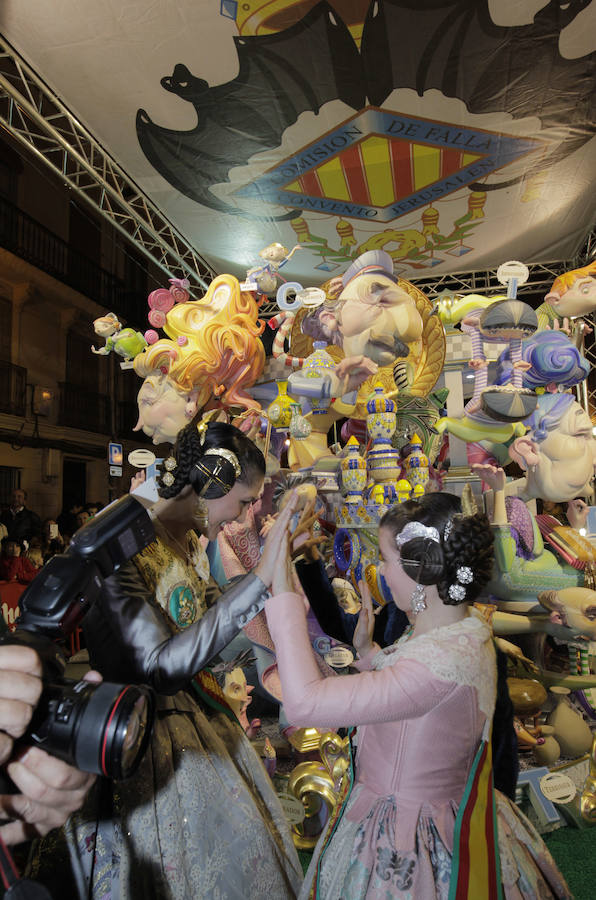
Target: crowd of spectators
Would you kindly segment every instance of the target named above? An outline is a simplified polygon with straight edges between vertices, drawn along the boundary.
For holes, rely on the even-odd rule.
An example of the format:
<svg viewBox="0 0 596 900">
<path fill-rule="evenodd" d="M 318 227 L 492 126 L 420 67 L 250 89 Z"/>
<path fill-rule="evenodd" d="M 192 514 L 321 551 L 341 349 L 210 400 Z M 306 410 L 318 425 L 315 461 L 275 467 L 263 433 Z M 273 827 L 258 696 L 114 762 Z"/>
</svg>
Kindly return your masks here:
<svg viewBox="0 0 596 900">
<path fill-rule="evenodd" d="M 19 487 L 13 491 L 10 504 L 0 512 L 0 581 L 17 582 L 23 584 L 30 583 L 43 565 L 53 556 L 61 552 L 67 547 L 72 535 L 102 508 L 102 504 L 74 502 L 69 509 L 64 510 L 55 518 L 47 518 L 42 521 L 39 515 L 27 506 L 27 492 Z"/>
</svg>

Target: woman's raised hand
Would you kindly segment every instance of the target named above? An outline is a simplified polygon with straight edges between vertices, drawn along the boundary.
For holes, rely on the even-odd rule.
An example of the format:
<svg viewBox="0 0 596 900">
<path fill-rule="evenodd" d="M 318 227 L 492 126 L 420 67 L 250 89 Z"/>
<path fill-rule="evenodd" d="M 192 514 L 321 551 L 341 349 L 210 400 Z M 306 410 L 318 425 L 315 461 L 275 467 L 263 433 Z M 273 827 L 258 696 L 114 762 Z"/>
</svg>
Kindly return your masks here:
<svg viewBox="0 0 596 900">
<path fill-rule="evenodd" d="M 289 526 L 294 510 L 296 502 L 296 497 L 292 495 L 283 510 L 277 517 L 267 536 L 259 563 L 253 571 L 263 582 L 268 587 L 272 587 L 274 576 L 277 576 L 277 584 L 280 580 L 280 576 L 285 582 L 287 578 L 286 567 L 290 571 L 290 587 L 279 587 L 273 593 L 285 590 L 293 590 L 291 583 L 291 562 L 289 558 Z M 286 566 L 286 557 L 288 561 Z"/>
<path fill-rule="evenodd" d="M 374 616 L 370 591 L 365 581 L 359 581 L 358 585 L 361 595 L 362 604 L 357 623 L 352 640 L 352 644 L 358 653 L 359 657 L 362 658 L 367 655 L 373 647 Z"/>
</svg>

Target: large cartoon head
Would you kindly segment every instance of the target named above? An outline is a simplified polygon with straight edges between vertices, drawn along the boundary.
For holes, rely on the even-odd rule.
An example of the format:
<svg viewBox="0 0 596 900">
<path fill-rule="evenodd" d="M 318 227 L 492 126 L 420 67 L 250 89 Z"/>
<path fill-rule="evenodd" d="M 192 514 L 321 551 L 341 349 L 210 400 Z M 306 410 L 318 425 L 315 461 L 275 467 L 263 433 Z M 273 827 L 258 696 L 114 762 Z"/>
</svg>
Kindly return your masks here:
<svg viewBox="0 0 596 900">
<path fill-rule="evenodd" d="M 551 590 L 542 592 L 537 596 L 541 605 L 550 611 L 550 618 L 553 622 L 569 627 L 578 636 L 582 636 L 592 641 L 596 640 L 596 592 L 586 588 L 577 587 L 573 588 L 565 588 L 558 591 Z"/>
<path fill-rule="evenodd" d="M 570 394 L 545 394 L 539 397 L 536 411 L 524 422 L 530 429 L 525 435 L 516 439 L 509 449 L 510 456 L 526 471 L 526 486 L 522 495 L 525 500 L 538 498 L 554 502 L 565 502 L 591 492 L 591 484 L 596 464 L 596 441 L 592 433 L 592 423 L 589 416 Z"/>
<path fill-rule="evenodd" d="M 555 280 L 550 291 L 545 298 L 545 302 L 549 304 L 559 317 L 574 317 L 586 315 L 596 310 L 596 261 L 585 267 L 565 273 Z"/>
<path fill-rule="evenodd" d="M 175 381 L 166 374 L 154 374 L 145 378 L 137 396 L 139 418 L 134 430 L 141 430 L 153 439 L 153 444 L 174 443 L 177 434 L 194 416 L 197 411 L 197 391 L 186 392 L 178 388 Z"/>
<path fill-rule="evenodd" d="M 306 316 L 302 324 L 303 331 L 317 340 L 325 340 L 342 348 L 346 357 L 363 355 L 382 366 L 391 365 L 397 357 L 408 356 L 407 344 L 420 338 L 423 330 L 422 319 L 412 298 L 404 289 L 398 286 L 391 257 L 385 251 L 367 251 L 352 264 L 342 278 L 341 293 L 334 299 L 328 299 L 319 307 Z"/>
<path fill-rule="evenodd" d="M 265 353 L 259 337 L 263 326 L 257 321 L 258 307 L 252 295 L 241 291 L 238 280 L 230 275 L 220 275 L 211 283 L 205 296 L 200 300 L 176 304 L 167 314 L 164 330 L 170 339 L 160 340 L 136 356 L 134 362 L 135 371 L 145 379 L 138 396 L 139 418 L 136 429 L 142 428 L 145 433 L 153 436 L 154 443 L 173 442 L 177 434 L 198 411 L 216 404 L 260 409 L 259 405 L 246 392 L 263 370 Z"/>
</svg>

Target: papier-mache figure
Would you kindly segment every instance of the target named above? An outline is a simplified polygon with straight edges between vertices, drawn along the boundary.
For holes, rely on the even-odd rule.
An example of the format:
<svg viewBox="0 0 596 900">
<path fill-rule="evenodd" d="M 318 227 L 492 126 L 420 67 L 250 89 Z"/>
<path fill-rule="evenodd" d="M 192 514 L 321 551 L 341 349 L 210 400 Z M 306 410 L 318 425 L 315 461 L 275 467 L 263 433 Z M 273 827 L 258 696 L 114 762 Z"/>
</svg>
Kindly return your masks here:
<svg viewBox="0 0 596 900">
<path fill-rule="evenodd" d="M 570 393 L 539 395 L 536 411 L 524 422 L 529 430 L 522 436 L 516 438 L 509 448 L 509 456 L 525 470 L 525 478 L 506 484 L 507 494 L 515 494 L 525 501 L 538 498 L 554 502 L 564 502 L 590 494 L 596 463 L 596 441 L 592 432 L 591 418 Z"/>
<path fill-rule="evenodd" d="M 278 270 L 286 264 L 300 246 L 296 244 L 290 252 L 280 242 L 275 242 L 260 250 L 259 255 L 264 263 L 247 270 L 246 283 L 254 282 L 257 286 L 257 293 L 266 294 L 273 292 L 277 289 L 279 280 L 284 281 Z"/>
<path fill-rule="evenodd" d="M 241 291 L 239 282 L 234 276 L 223 274 L 212 281 L 204 297 L 199 300 L 178 303 L 163 314 L 163 329 L 169 338 L 158 340 L 134 358 L 134 370 L 145 379 L 138 395 L 139 419 L 135 430 L 141 429 L 153 438 L 155 445 L 164 442 L 174 443 L 177 434 L 200 409 L 239 407 L 243 409 L 260 409 L 259 405 L 247 392 L 264 368 L 265 352 L 259 337 L 263 329 L 257 318 L 258 308 L 252 293 Z"/>
<path fill-rule="evenodd" d="M 111 312 L 94 321 L 94 331 L 99 336 L 105 338 L 105 346 L 96 350 L 94 345 L 90 348 L 95 355 L 108 355 L 112 350 L 126 360 L 131 360 L 147 346 L 147 342 L 143 335 L 131 328 L 123 328 L 116 315 Z"/>
<path fill-rule="evenodd" d="M 317 340 L 323 340 L 341 347 L 346 358 L 363 356 L 382 366 L 392 364 L 397 358 L 407 356 L 409 351 L 407 344 L 420 338 L 422 333 L 422 319 L 411 296 L 398 283 L 399 279 L 393 272 L 393 261 L 386 251 L 368 251 L 356 259 L 340 279 L 333 279 L 329 286 L 338 292 L 327 296 L 321 305 L 307 314 L 302 323 L 302 331 Z"/>
<path fill-rule="evenodd" d="M 561 322 L 564 328 L 569 326 L 565 320 L 589 315 L 596 310 L 596 261 L 587 266 L 567 272 L 556 278 L 542 305 L 537 310 L 538 322 L 541 329 L 558 327 Z"/>
<path fill-rule="evenodd" d="M 313 427 L 312 435 L 298 445 L 295 441 L 290 448 L 291 464 L 308 465 L 327 453 L 325 434 L 337 418 L 349 417 L 356 407 L 358 387 L 376 374 L 378 367 L 392 366 L 397 359 L 405 359 L 410 352 L 410 345 L 420 340 L 423 332 L 423 320 L 414 298 L 399 283 L 399 279 L 393 272 L 393 262 L 389 254 L 383 251 L 367 251 L 353 262 L 343 276 L 333 279 L 325 285 L 317 301 L 307 300 L 305 314 L 301 313 L 300 331 L 317 342 L 326 342 L 328 351 L 338 348 L 338 363 L 335 369 L 316 381 L 301 372 L 305 360 L 285 353 L 284 339 L 289 333 L 301 302 L 285 303 L 285 285 L 278 293 L 278 302 L 287 316 L 274 343 L 273 354 L 295 369 L 288 378 L 290 392 L 299 397 L 314 398 L 317 389 L 317 398 L 326 400 L 329 407 L 329 416 L 319 415 L 310 420 Z M 282 315 L 273 321 L 280 325 Z"/>
</svg>

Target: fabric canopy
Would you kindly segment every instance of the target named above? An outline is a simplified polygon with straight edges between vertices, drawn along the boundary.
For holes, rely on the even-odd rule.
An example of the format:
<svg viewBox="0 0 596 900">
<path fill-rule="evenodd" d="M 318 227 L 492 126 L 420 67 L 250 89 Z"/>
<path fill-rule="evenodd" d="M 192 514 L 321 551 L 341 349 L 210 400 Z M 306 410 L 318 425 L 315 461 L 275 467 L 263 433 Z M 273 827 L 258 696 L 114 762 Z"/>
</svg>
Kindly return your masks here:
<svg viewBox="0 0 596 900">
<path fill-rule="evenodd" d="M 593 222 L 596 174 L 595 99 L 596 2 L 523 0 L 338 0 L 328 3 L 309 0 L 176 0 L 104 0 L 4 0 L 2 32 L 215 269 L 242 276 L 259 261 L 259 251 L 274 241 L 298 249 L 281 269 L 285 279 L 313 285 L 345 270 L 352 259 L 368 249 L 384 249 L 393 257 L 396 272 L 405 278 L 493 267 L 510 258 L 530 262 L 570 259 Z"/>
</svg>

